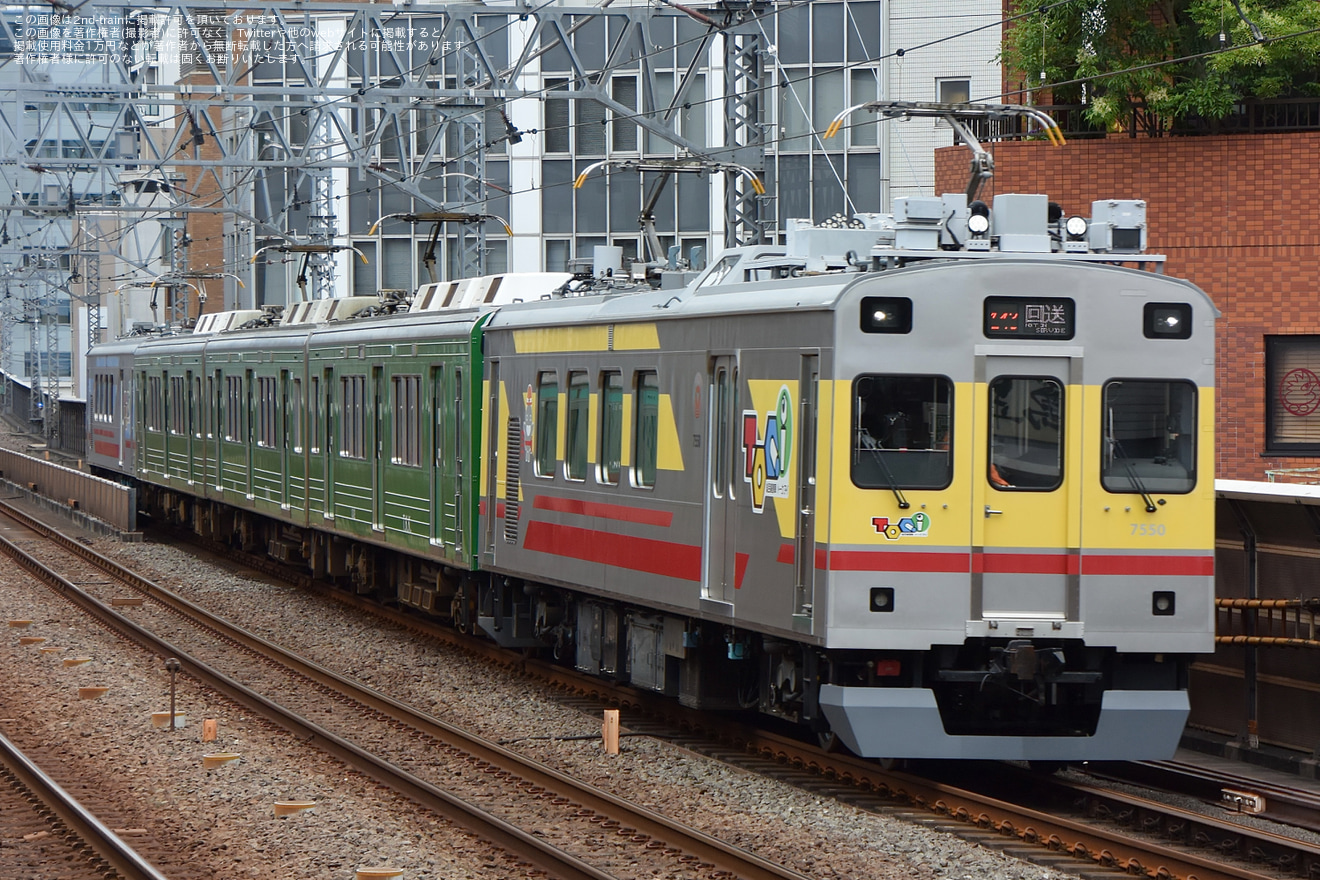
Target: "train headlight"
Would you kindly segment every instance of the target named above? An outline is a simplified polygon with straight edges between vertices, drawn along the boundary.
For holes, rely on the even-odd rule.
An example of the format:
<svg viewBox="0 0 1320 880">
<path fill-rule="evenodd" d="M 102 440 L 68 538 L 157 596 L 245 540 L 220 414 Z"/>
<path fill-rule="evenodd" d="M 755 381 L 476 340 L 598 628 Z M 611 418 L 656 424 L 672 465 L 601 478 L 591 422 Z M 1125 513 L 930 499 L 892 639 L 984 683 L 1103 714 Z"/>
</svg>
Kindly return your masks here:
<svg viewBox="0 0 1320 880">
<path fill-rule="evenodd" d="M 1192 315 L 1190 303 L 1147 303 L 1144 308 L 1144 336 L 1153 339 L 1189 339 L 1192 332 Z"/>
<path fill-rule="evenodd" d="M 1155 591 L 1152 595 L 1152 614 L 1156 616 L 1171 616 L 1175 614 L 1176 604 L 1175 597 L 1175 593 L 1171 591 Z"/>
<path fill-rule="evenodd" d="M 878 587 L 870 589 L 870 610 L 873 612 L 892 612 L 894 609 L 894 588 L 890 587 Z"/>
<path fill-rule="evenodd" d="M 1069 238 L 1073 240 L 1080 240 L 1084 239 L 1087 233 L 1088 224 L 1085 218 L 1081 216 L 1070 216 L 1065 223 L 1065 231 Z"/>
<path fill-rule="evenodd" d="M 912 300 L 904 297 L 863 297 L 861 302 L 860 321 L 860 329 L 865 333 L 906 334 L 912 330 Z"/>
<path fill-rule="evenodd" d="M 969 205 L 969 215 L 967 221 L 968 230 L 973 236 L 983 237 L 988 234 L 990 227 L 989 208 L 984 201 L 976 200 Z"/>
</svg>

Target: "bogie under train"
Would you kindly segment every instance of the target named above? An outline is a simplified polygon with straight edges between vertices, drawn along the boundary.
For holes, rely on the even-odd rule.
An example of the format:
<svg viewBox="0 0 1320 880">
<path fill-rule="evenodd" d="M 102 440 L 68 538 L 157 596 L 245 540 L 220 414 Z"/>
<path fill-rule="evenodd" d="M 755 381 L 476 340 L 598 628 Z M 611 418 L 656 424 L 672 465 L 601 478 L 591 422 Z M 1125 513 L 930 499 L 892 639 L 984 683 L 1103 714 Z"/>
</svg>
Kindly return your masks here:
<svg viewBox="0 0 1320 880">
<path fill-rule="evenodd" d="M 583 670 L 675 696 L 694 708 L 753 709 L 801 723 L 868 757 L 1063 760 L 1158 758 L 1173 753 L 1188 712 L 1186 680 L 1190 658 L 1213 649 L 1213 305 L 1194 285 L 1120 264 L 1159 265 L 1136 248 L 1072 247 L 1041 196 L 997 197 L 994 213 L 1011 219 L 1015 236 L 934 233 L 944 249 L 878 220 L 865 230 L 795 229 L 788 248 L 734 249 L 686 288 L 575 291 L 567 276 L 502 276 L 461 297 L 458 284 L 417 298 L 407 314 L 123 340 L 92 350 L 91 463 L 137 481 L 149 513 L 441 616 L 511 647 L 543 649 Z"/>
</svg>

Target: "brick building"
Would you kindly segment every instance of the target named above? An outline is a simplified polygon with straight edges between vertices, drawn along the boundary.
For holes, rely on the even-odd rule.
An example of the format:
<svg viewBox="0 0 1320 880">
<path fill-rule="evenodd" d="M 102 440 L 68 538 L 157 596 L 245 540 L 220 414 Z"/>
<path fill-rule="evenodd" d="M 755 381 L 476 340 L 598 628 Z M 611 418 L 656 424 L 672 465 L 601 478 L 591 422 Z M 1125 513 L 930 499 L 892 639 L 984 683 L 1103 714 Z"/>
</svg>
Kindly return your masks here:
<svg viewBox="0 0 1320 880">
<path fill-rule="evenodd" d="M 1222 479 L 1320 481 L 1320 472 L 1299 474 L 1297 469 L 1320 468 L 1320 298 L 1316 273 L 1320 255 L 1320 165 L 1314 159 L 1320 147 L 1320 132 L 1254 135 L 1077 140 L 1057 149 L 1043 142 L 994 143 L 995 177 L 980 196 L 989 203 L 995 192 L 1045 192 L 1069 214 L 1089 215 L 1091 200 L 1103 198 L 1142 198 L 1148 202 L 1148 251 L 1168 255 L 1167 273 L 1196 283 L 1212 297 L 1222 313 L 1217 332 L 1217 476 Z M 936 151 L 936 192 L 965 190 L 969 153 L 961 145 Z"/>
</svg>

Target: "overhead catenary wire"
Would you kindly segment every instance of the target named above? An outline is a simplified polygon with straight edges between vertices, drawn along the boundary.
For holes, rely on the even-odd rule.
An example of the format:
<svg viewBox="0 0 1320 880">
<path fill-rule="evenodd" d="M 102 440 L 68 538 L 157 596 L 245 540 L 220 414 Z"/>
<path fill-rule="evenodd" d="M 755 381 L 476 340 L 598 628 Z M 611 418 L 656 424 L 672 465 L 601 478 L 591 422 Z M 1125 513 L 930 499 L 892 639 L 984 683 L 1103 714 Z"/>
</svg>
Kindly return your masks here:
<svg viewBox="0 0 1320 880">
<path fill-rule="evenodd" d="M 1036 14 L 1040 10 L 1034 9 L 1029 13 L 1009 17 L 990 24 L 981 25 L 955 35 L 948 35 L 908 49 L 899 49 L 880 57 L 814 70 L 808 75 L 807 79 L 837 71 L 871 64 L 889 57 L 901 57 L 910 52 L 929 47 L 985 28 L 1003 24 L 1028 14 Z M 1132 72 L 1194 60 L 1244 48 L 1244 46 L 1233 46 L 1151 63 L 1103 73 L 1045 84 L 1045 88 L 1053 88 L 1080 83 L 1095 81 Z M 207 204 L 212 205 L 222 202 L 227 196 L 232 197 L 237 192 L 226 192 L 222 189 L 216 192 L 192 196 L 194 200 L 208 199 Z M 353 195 L 382 189 L 390 184 L 383 182 L 376 185 L 335 195 L 337 200 Z M 1272 42 L 1309 35 L 1320 29 L 1312 29 L 1271 38 Z M 563 184 L 543 184 L 518 190 L 512 190 L 509 194 L 518 194 L 536 189 L 544 191 Z M 721 96 L 692 102 L 692 106 L 696 106 L 724 99 Z M 987 97 L 1016 96 L 1030 90 L 1024 89 Z M 403 179 L 411 179 L 416 178 L 427 179 L 431 176 L 426 173 L 414 173 Z M 613 121 L 619 121 L 644 115 L 639 113 L 629 117 L 617 114 L 613 117 Z M 1052 8 L 1065 5 L 1076 0 L 1062 0 L 1045 8 Z M 157 168 L 169 164 L 169 157 L 162 157 L 156 165 Z M 659 51 L 672 52 L 685 40 Z M 462 156 L 447 157 L 443 165 L 451 164 Z M 406 136 L 401 133 L 392 136 L 397 140 L 401 140 Z M 779 139 L 772 139 L 766 142 L 769 146 L 777 143 Z M 548 88 L 532 94 L 548 94 Z M 162 207 L 161 214 L 169 214 L 169 209 Z M 233 185 L 235 190 L 239 189 L 243 183 Z M 574 123 L 570 123 L 563 128 L 571 128 Z M 183 114 L 176 114 L 175 119 L 181 118 Z M 295 114 L 291 113 L 282 118 L 288 118 Z M 550 129 L 542 129 L 540 133 L 544 133 Z M 767 90 L 777 86 L 766 86 Z M 348 99 L 333 99 L 337 101 Z"/>
</svg>

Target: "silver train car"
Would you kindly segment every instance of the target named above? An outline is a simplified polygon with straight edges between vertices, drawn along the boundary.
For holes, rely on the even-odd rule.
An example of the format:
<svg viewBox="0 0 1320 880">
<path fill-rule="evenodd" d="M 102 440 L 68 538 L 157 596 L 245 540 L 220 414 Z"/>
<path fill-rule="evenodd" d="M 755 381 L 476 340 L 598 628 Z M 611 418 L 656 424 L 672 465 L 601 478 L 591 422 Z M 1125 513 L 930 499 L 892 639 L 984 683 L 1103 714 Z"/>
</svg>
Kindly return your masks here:
<svg viewBox="0 0 1320 880">
<path fill-rule="evenodd" d="M 694 708 L 755 711 L 794 722 L 865 757 L 1067 761 L 1157 758 L 1173 753 L 1188 713 L 1187 668 L 1194 655 L 1213 651 L 1213 515 L 1214 305 L 1194 285 L 1160 274 L 1161 258 L 1142 254 L 1143 203 L 1108 203 L 1088 227 L 1053 218 L 1044 196 L 999 196 L 983 233 L 968 230 L 965 199 L 935 225 L 873 217 L 863 229 L 793 228 L 788 246 L 733 249 L 685 288 L 620 290 L 603 282 L 545 286 L 543 296 L 436 296 L 412 313 L 145 341 L 133 349 L 136 447 L 130 472 L 153 514 L 308 567 L 313 572 L 453 620 L 511 647 L 543 650 L 582 670 L 674 696 Z M 92 362 L 118 369 L 110 347 Z"/>
</svg>

